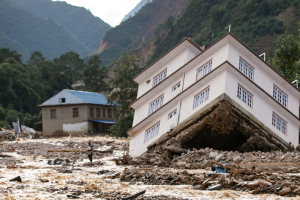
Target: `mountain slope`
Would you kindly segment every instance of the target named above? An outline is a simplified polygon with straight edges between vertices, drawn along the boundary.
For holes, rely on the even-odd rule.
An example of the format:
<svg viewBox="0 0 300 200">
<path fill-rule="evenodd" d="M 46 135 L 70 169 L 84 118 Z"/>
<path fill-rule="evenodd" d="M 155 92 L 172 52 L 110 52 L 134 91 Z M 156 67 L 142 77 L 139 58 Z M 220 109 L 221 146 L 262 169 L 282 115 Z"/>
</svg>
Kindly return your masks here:
<svg viewBox="0 0 300 200">
<path fill-rule="evenodd" d="M 150 3 L 154 0 L 141 0 L 139 4 L 126 15 L 125 16 L 122 20 L 122 22 L 126 21 L 128 18 L 132 17 L 136 14 L 137 14 L 140 9 L 145 5 L 148 3 Z"/>
<path fill-rule="evenodd" d="M 81 55 L 87 55 L 92 52 L 84 46 L 81 42 L 62 26 L 57 24 L 51 19 L 46 20 L 42 17 L 38 16 L 27 10 L 18 6 L 10 0 L 1 0 L 0 3 L 0 31 L 2 32 L 12 40 L 16 41 L 26 48 L 27 51 L 31 53 L 34 51 L 41 51 L 47 59 L 53 59 L 68 51 L 72 51 L 76 52 Z M 21 52 L 21 49 L 15 49 L 17 50 Z"/>
<path fill-rule="evenodd" d="M 0 31 L 0 47 L 8 47 L 11 49 L 9 50 L 14 50 L 18 51 L 18 53 L 22 54 L 22 58 L 26 60 L 30 57 L 30 54 L 24 46 L 18 42 L 10 38 L 4 33 Z"/>
<path fill-rule="evenodd" d="M 217 0 L 213 1 L 207 0 L 192 0 L 181 17 L 172 25 L 168 34 L 164 38 L 159 38 L 156 42 L 156 47 L 154 52 L 147 64 L 150 64 L 179 42 L 185 37 L 189 37 L 196 41 L 199 44 L 208 46 L 221 37 L 229 30 L 224 28 L 229 25 L 232 25 L 231 32 L 235 35 L 257 53 L 267 52 L 267 58 L 271 58 L 271 48 L 278 35 L 282 34 L 287 30 L 297 32 L 297 27 L 296 22 L 300 21 L 299 15 L 300 17 L 299 8 L 300 4 L 298 0 L 242 0 L 238 1 L 230 0 Z M 212 39 L 212 35 L 214 35 L 213 42 Z"/>
<path fill-rule="evenodd" d="M 107 30 L 112 27 L 99 18 L 94 16 L 91 12 L 84 8 L 80 7 L 73 6 L 64 2 L 56 2 L 49 0 L 13 0 L 14 2 L 36 14 L 41 16 L 47 19 L 51 18 L 57 23 L 62 25 L 81 41 L 85 46 L 93 51 L 96 51 L 103 36 Z"/>
<path fill-rule="evenodd" d="M 190 0 L 155 0 L 151 3 L 147 4 L 135 15 L 127 20 L 123 22 L 118 26 L 107 31 L 100 45 L 98 52 L 102 61 L 103 65 L 110 65 L 113 60 L 117 59 L 121 56 L 124 51 L 131 51 L 136 49 L 149 40 L 155 33 L 156 28 L 160 23 L 164 23 L 166 20 L 172 16 L 175 17 L 179 16 Z"/>
</svg>

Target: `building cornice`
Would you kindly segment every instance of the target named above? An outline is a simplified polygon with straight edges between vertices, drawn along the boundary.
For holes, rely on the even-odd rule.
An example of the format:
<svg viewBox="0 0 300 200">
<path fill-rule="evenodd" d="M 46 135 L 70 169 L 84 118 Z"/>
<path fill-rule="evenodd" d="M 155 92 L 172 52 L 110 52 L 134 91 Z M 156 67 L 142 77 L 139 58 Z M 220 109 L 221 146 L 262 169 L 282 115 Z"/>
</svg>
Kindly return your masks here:
<svg viewBox="0 0 300 200">
<path fill-rule="evenodd" d="M 127 134 L 134 129 L 143 122 L 149 118 L 153 116 L 153 115 L 161 110 L 169 104 L 174 100 L 182 95 L 190 89 L 195 85 L 201 81 L 208 78 L 209 77 L 216 71 L 223 66 L 225 66 L 225 64 L 227 64 L 237 72 L 241 75 L 247 80 L 255 86 L 270 98 L 278 105 L 290 114 L 299 122 L 300 122 L 300 119 L 289 110 L 281 104 L 276 100 L 269 94 L 259 86 L 253 81 L 251 80 L 245 75 L 241 72 L 228 61 L 227 60 L 221 64 L 214 69 L 208 74 L 197 81 L 184 90 L 180 93 L 170 100 L 165 104 L 157 110 L 150 115 L 149 115 L 133 127 L 127 131 Z"/>
<path fill-rule="evenodd" d="M 160 57 L 152 63 L 145 68 L 134 77 L 133 78 L 134 81 L 135 79 L 146 71 L 159 61 L 173 50 L 180 45 L 186 41 L 190 42 L 192 45 L 201 51 L 202 51 L 200 47 L 197 43 L 192 40 L 188 38 L 184 38 L 183 40 L 178 43 L 178 44 L 173 47 Z"/>
</svg>

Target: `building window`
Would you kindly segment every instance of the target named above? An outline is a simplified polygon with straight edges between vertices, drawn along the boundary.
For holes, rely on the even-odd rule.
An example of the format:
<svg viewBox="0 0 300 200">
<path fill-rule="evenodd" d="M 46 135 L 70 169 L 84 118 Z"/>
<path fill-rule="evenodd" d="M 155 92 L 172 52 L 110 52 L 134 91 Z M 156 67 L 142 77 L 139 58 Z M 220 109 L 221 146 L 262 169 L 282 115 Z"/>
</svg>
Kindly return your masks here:
<svg viewBox="0 0 300 200">
<path fill-rule="evenodd" d="M 144 143 L 148 142 L 148 141 L 154 137 L 159 134 L 160 122 L 158 122 L 158 123 L 151 127 L 150 129 L 146 130 L 145 134 L 145 138 Z"/>
<path fill-rule="evenodd" d="M 153 79 L 153 88 L 155 86 L 165 79 L 167 75 L 167 69 L 164 70 L 164 71 L 155 77 Z"/>
<path fill-rule="evenodd" d="M 253 80 L 254 74 L 254 68 L 251 66 L 241 58 L 239 58 L 239 70 L 249 78 L 252 80 Z"/>
<path fill-rule="evenodd" d="M 102 109 L 102 112 L 103 116 L 102 114 L 103 118 L 106 118 L 105 108 Z"/>
<path fill-rule="evenodd" d="M 78 108 L 73 108 L 73 115 L 74 119 L 75 117 L 79 117 L 79 112 Z"/>
<path fill-rule="evenodd" d="M 178 83 L 174 86 L 172 88 L 172 92 L 180 88 L 180 82 Z"/>
<path fill-rule="evenodd" d="M 209 73 L 211 72 L 212 66 L 212 60 L 210 60 L 210 61 L 201 67 L 197 70 L 197 80 L 201 79 L 203 77 Z"/>
<path fill-rule="evenodd" d="M 287 107 L 287 94 L 286 94 L 276 86 L 274 84 L 273 87 L 273 97 L 279 102 L 286 107 Z"/>
<path fill-rule="evenodd" d="M 90 117 L 94 117 L 94 108 L 90 108 Z"/>
<path fill-rule="evenodd" d="M 238 85 L 237 97 L 240 99 L 250 107 L 252 108 L 253 102 L 253 95 L 243 88 L 242 86 Z"/>
<path fill-rule="evenodd" d="M 97 118 L 100 118 L 101 116 L 101 109 L 100 108 L 96 108 L 96 112 Z"/>
<path fill-rule="evenodd" d="M 272 125 L 275 127 L 285 135 L 287 135 L 287 122 L 286 122 L 281 118 L 273 112 L 272 117 Z"/>
<path fill-rule="evenodd" d="M 65 103 L 65 98 L 59 98 L 59 103 Z"/>
<path fill-rule="evenodd" d="M 207 88 L 198 94 L 194 97 L 194 109 L 196 108 L 204 102 L 209 99 L 209 95 L 210 87 Z"/>
<path fill-rule="evenodd" d="M 177 109 L 175 110 L 168 115 L 168 119 L 170 119 L 174 117 L 177 113 Z"/>
<path fill-rule="evenodd" d="M 112 110 L 110 109 L 106 110 L 108 111 L 108 118 L 112 118 Z"/>
<path fill-rule="evenodd" d="M 56 119 L 56 109 L 51 109 L 50 111 L 50 115 L 51 119 Z"/>
<path fill-rule="evenodd" d="M 164 105 L 163 104 L 164 95 L 163 95 L 161 96 L 155 100 L 151 103 L 150 104 L 149 115 L 150 115 Z"/>
</svg>

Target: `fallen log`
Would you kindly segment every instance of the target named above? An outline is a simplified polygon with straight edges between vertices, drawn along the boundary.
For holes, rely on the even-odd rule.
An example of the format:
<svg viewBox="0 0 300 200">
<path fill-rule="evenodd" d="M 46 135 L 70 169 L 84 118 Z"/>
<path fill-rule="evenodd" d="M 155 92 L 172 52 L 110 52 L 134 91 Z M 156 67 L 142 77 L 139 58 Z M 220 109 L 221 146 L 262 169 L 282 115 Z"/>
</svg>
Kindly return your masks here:
<svg viewBox="0 0 300 200">
<path fill-rule="evenodd" d="M 59 150 L 48 150 L 48 152 L 87 152 L 87 150 L 80 150 L 76 149 L 76 150 L 65 149 L 61 149 Z M 103 151 L 99 150 L 101 151 L 97 150 L 93 150 L 93 152 L 102 153 L 113 153 L 113 151 L 111 150 L 105 150 Z"/>
<path fill-rule="evenodd" d="M 134 199 L 140 196 L 141 195 L 145 194 L 146 190 L 144 190 L 142 191 L 127 197 L 123 198 L 122 199 L 122 200 L 133 199 Z"/>
<path fill-rule="evenodd" d="M 12 157 L 14 156 L 8 155 L 0 154 L 0 157 Z"/>
</svg>

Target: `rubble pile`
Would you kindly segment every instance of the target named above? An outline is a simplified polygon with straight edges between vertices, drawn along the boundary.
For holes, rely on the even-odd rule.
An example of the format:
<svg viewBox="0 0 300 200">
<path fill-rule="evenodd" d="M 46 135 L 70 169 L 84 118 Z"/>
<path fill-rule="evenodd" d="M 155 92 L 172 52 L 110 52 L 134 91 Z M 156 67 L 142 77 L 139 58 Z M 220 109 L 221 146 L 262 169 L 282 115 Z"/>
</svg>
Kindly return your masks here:
<svg viewBox="0 0 300 200">
<path fill-rule="evenodd" d="M 262 193 L 275 194 L 283 196 L 295 196 L 300 195 L 300 182 L 297 176 L 274 173 L 264 172 L 259 172 L 254 170 L 236 169 L 232 169 L 230 173 L 202 172 L 188 171 L 186 170 L 176 171 L 168 169 L 162 169 L 158 168 L 151 170 L 144 170 L 139 168 L 127 169 L 121 174 L 120 179 L 121 181 L 136 182 L 142 182 L 143 184 L 154 185 L 180 185 L 184 184 L 191 185 L 197 190 L 217 190 L 226 189 L 249 192 L 252 194 L 258 194 Z M 298 171 L 296 168 L 290 168 L 291 172 Z"/>
<path fill-rule="evenodd" d="M 13 133 L 9 131 L 0 131 L 0 142 L 5 141 L 13 141 L 17 138 L 13 135 Z"/>
</svg>

